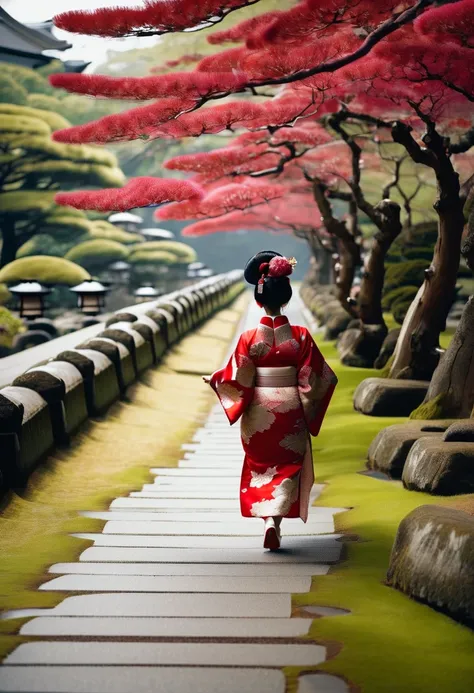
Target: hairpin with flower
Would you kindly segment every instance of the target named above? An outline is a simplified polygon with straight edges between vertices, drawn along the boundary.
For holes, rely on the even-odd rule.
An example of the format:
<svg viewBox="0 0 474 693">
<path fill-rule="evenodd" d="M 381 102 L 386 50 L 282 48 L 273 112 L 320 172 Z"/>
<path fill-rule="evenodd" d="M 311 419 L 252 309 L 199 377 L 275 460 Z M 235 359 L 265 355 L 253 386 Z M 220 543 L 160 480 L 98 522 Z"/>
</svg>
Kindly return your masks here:
<svg viewBox="0 0 474 693">
<path fill-rule="evenodd" d="M 292 272 L 294 267 L 298 263 L 294 257 L 287 258 L 282 256 L 275 256 L 268 262 L 261 263 L 259 267 L 259 271 L 261 275 L 258 284 L 257 292 L 262 295 L 263 291 L 264 281 L 267 276 L 274 278 L 286 277 L 288 279 Z"/>
</svg>

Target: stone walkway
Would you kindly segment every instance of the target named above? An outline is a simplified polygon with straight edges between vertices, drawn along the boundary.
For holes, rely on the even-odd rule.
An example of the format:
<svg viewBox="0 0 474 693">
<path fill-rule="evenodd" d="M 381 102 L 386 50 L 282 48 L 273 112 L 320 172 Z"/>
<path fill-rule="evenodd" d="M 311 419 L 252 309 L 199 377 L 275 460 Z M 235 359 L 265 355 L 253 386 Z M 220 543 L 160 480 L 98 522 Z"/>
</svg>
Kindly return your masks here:
<svg viewBox="0 0 474 693">
<path fill-rule="evenodd" d="M 282 667 L 295 666 L 310 670 L 326 659 L 325 648 L 307 639 L 312 615 L 292 617 L 292 594 L 310 591 L 312 576 L 324 575 L 340 557 L 341 544 L 334 532 L 333 515 L 338 509 L 312 507 L 307 525 L 298 520 L 283 521 L 283 551 L 271 553 L 262 549 L 262 521 L 242 518 L 239 513 L 238 492 L 242 456 L 238 427 L 229 427 L 220 408 L 215 407 L 189 444 L 185 445 L 177 468 L 153 468 L 154 483 L 113 502 L 108 511 L 85 514 L 107 521 L 101 534 L 80 534 L 94 543 L 80 555 L 78 563 L 55 564 L 49 570 L 53 578 L 38 589 L 71 592 L 56 608 L 21 612 L 32 617 L 19 633 L 36 639 L 21 645 L 9 655 L 0 671 L 0 691 L 41 693 L 285 693 L 286 683 Z M 308 674 L 300 678 L 298 693 L 345 693 L 349 688 L 339 679 L 323 674 Z M 292 322 L 304 323 L 301 302 L 296 295 L 288 315 Z M 240 329 L 256 324 L 260 316 L 253 305 Z M 321 488 L 314 486 L 314 500 Z"/>
</svg>

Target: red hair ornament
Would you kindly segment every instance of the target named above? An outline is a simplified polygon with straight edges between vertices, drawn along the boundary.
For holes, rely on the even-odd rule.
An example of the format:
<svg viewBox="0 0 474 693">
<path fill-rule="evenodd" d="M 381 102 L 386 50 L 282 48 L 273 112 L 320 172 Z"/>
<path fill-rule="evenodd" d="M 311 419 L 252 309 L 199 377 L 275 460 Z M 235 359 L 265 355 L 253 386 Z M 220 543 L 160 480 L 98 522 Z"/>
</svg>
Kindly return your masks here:
<svg viewBox="0 0 474 693">
<path fill-rule="evenodd" d="M 297 262 L 295 258 L 286 258 L 281 256 L 277 256 L 272 258 L 269 263 L 262 263 L 259 268 L 261 275 L 258 283 L 257 294 L 263 294 L 264 280 L 266 276 L 277 278 L 284 277 L 288 278 Z"/>
</svg>

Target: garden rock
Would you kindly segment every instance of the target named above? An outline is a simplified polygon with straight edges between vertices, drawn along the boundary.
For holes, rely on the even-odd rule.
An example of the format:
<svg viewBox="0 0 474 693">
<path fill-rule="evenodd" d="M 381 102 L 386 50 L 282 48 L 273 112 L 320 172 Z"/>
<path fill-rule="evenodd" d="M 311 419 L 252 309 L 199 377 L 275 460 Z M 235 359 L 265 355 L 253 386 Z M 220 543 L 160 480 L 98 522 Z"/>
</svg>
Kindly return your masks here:
<svg viewBox="0 0 474 693">
<path fill-rule="evenodd" d="M 20 334 L 19 334 L 14 338 L 13 345 L 13 351 L 16 353 L 47 342 L 51 340 L 51 336 L 49 333 L 42 330 L 29 330 Z"/>
<path fill-rule="evenodd" d="M 454 423 L 446 430 L 443 440 L 447 442 L 470 442 L 474 443 L 474 419 L 467 419 L 465 420 L 461 420 Z"/>
<path fill-rule="evenodd" d="M 326 324 L 330 318 L 336 314 L 340 313 L 341 309 L 340 303 L 335 299 L 330 299 L 329 301 L 327 296 L 321 296 L 321 304 L 316 313 L 317 318 L 320 320 L 321 324 Z"/>
<path fill-rule="evenodd" d="M 412 447 L 407 457 L 404 468 L 402 478 L 405 487 L 411 490 L 421 491 L 437 495 L 452 495 L 470 493 L 474 493 L 474 443 L 464 442 L 444 442 L 432 437 L 421 437 Z"/>
<path fill-rule="evenodd" d="M 351 319 L 350 315 L 341 309 L 340 311 L 336 313 L 331 317 L 327 321 L 324 333 L 324 340 L 333 340 L 337 338 L 339 334 L 345 331 Z"/>
<path fill-rule="evenodd" d="M 424 399 L 429 385 L 428 381 L 410 380 L 400 380 L 374 377 L 363 380 L 356 389 L 354 396 L 354 408 L 364 414 L 374 416 L 409 416 L 412 411 L 421 404 Z"/>
<path fill-rule="evenodd" d="M 374 362 L 374 367 L 377 369 L 382 369 L 387 363 L 389 359 L 393 354 L 397 343 L 401 328 L 396 328 L 389 331 L 389 332 L 385 338 L 381 348 L 378 356 Z"/>
<path fill-rule="evenodd" d="M 59 334 L 58 330 L 54 322 L 46 318 L 40 318 L 42 319 L 37 319 L 30 322 L 29 325 L 30 330 L 38 331 L 43 331 L 49 334 L 53 338 L 57 337 Z"/>
<path fill-rule="evenodd" d="M 386 335 L 386 327 L 379 325 L 365 325 L 361 328 L 346 330 L 341 337 L 337 345 L 338 350 L 342 364 L 353 367 L 368 368 L 373 367 L 375 359 L 377 358 Z"/>
<path fill-rule="evenodd" d="M 462 511 L 433 505 L 417 508 L 401 521 L 393 547 L 387 577 L 388 584 L 412 597 L 443 611 L 456 620 L 470 627 L 474 627 L 474 517 Z"/>
<path fill-rule="evenodd" d="M 380 471 L 395 479 L 401 478 L 406 459 L 413 445 L 419 438 L 428 436 L 441 441 L 445 432 L 452 423 L 452 420 L 426 421 L 421 420 L 391 425 L 381 430 L 373 440 L 368 451 L 367 468 Z"/>
</svg>

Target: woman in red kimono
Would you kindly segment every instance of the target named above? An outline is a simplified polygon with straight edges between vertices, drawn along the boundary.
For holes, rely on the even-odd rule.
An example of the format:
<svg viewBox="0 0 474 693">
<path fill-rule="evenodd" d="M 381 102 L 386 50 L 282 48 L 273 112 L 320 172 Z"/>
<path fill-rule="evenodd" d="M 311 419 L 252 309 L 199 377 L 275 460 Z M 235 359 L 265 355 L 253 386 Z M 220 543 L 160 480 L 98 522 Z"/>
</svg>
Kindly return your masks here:
<svg viewBox="0 0 474 693">
<path fill-rule="evenodd" d="M 258 327 L 242 334 L 227 366 L 204 379 L 215 391 L 232 426 L 241 417 L 241 437 L 245 455 L 242 472 L 240 492 L 241 513 L 245 517 L 259 517 L 265 520 L 264 547 L 273 550 L 280 548 L 280 525 L 282 517 L 307 519 L 310 492 L 314 479 L 310 435 L 317 436 L 338 379 L 325 361 L 307 328 L 290 325 L 288 319 L 280 312 L 292 296 L 289 278 L 295 263 L 272 251 L 261 251 L 248 262 L 244 274 L 248 283 L 255 285 L 255 300 L 266 312 Z"/>
</svg>

